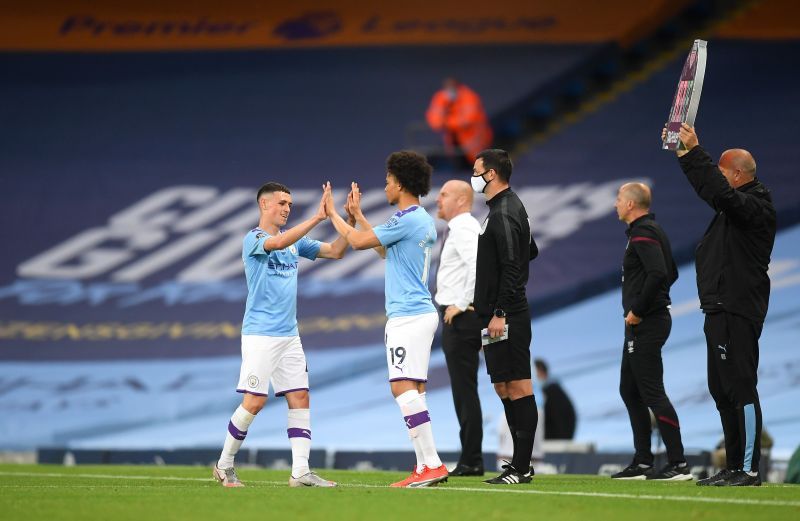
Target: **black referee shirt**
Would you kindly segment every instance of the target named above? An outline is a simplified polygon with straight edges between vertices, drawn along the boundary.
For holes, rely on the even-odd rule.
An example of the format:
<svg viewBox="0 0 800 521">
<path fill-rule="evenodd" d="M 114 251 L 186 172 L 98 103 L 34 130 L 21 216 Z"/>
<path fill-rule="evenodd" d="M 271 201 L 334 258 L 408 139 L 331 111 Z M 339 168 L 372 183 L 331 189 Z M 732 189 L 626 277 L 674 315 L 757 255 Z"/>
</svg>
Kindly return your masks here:
<svg viewBox="0 0 800 521">
<path fill-rule="evenodd" d="M 508 314 L 528 311 L 528 302 L 526 294 L 526 287 L 529 277 L 529 262 L 538 255 L 538 249 L 531 235 L 527 213 L 519 197 L 509 188 L 500 192 L 487 202 L 490 209 L 482 228 L 478 243 L 474 305 L 478 314 L 484 317 L 490 316 L 498 307 Z"/>
</svg>

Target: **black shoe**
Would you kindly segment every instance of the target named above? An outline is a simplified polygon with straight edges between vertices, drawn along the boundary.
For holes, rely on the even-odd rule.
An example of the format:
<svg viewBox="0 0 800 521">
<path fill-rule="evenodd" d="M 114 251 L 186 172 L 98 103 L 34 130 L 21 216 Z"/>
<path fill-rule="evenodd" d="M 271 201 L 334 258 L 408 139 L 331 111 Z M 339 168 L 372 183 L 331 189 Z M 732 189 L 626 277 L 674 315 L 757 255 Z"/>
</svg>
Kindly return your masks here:
<svg viewBox="0 0 800 521">
<path fill-rule="evenodd" d="M 634 462 L 618 473 L 611 475 L 611 479 L 626 480 L 643 480 L 653 473 L 653 469 L 652 466 L 643 466 Z"/>
<path fill-rule="evenodd" d="M 730 477 L 735 472 L 727 469 L 723 469 L 714 475 L 697 481 L 696 484 L 699 486 L 710 486 L 714 485 L 717 481 L 722 481 Z"/>
<path fill-rule="evenodd" d="M 502 485 L 507 484 L 517 484 L 528 483 L 532 482 L 533 470 L 531 467 L 526 474 L 518 471 L 510 464 L 502 465 L 504 472 L 498 476 L 484 481 L 485 483 L 492 484 L 498 484 Z"/>
<path fill-rule="evenodd" d="M 476 466 L 472 466 L 466 465 L 459 463 L 454 469 L 449 472 L 449 476 L 452 477 L 477 476 L 484 476 L 484 468 L 480 465 Z"/>
<path fill-rule="evenodd" d="M 692 475 L 687 464 L 683 462 L 682 466 L 669 464 L 662 468 L 659 472 L 650 474 L 646 476 L 647 480 L 679 481 L 688 481 L 693 479 Z"/>
<path fill-rule="evenodd" d="M 723 480 L 715 482 L 712 486 L 761 486 L 762 482 L 759 474 L 752 476 L 746 472 L 741 470 L 732 472 L 730 476 Z"/>
</svg>

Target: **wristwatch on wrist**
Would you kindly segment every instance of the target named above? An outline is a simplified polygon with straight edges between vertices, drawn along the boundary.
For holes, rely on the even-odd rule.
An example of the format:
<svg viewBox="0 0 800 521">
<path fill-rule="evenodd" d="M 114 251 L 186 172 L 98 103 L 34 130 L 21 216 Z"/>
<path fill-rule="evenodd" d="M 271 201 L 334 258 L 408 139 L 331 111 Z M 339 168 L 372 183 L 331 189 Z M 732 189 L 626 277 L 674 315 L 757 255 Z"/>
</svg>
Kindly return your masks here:
<svg viewBox="0 0 800 521">
<path fill-rule="evenodd" d="M 506 316 L 506 312 L 502 309 L 500 308 L 496 308 L 493 313 L 495 317 L 501 318 L 505 318 Z"/>
</svg>

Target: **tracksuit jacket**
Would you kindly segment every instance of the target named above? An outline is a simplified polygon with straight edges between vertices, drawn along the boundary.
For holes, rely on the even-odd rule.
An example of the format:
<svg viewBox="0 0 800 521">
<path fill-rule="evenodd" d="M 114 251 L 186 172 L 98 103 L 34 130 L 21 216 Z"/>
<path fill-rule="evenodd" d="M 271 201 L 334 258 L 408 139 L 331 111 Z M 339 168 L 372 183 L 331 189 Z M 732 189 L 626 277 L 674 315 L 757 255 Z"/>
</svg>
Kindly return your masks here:
<svg viewBox="0 0 800 521">
<path fill-rule="evenodd" d="M 655 220 L 655 214 L 647 214 L 631 222 L 626 232 L 629 238 L 623 261 L 623 283 L 622 290 L 623 317 L 630 311 L 640 318 L 655 312 L 665 310 L 670 303 L 669 289 L 678 277 L 678 272 L 673 259 L 669 240 L 661 227 Z"/>
<path fill-rule="evenodd" d="M 696 249 L 696 267 L 698 291 L 703 312 L 723 311 L 763 323 L 767 312 L 770 289 L 770 282 L 767 272 L 776 232 L 776 214 L 769 190 L 756 179 L 735 189 L 730 186 L 707 152 L 698 145 L 679 159 L 682 170 L 699 196 L 717 212 Z"/>
</svg>

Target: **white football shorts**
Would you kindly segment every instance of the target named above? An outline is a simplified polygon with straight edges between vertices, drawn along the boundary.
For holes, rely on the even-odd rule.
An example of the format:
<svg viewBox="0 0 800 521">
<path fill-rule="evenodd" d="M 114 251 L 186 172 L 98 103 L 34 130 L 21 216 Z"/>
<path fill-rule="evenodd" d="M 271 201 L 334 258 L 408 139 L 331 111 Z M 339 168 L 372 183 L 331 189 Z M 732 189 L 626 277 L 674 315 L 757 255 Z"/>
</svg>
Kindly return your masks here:
<svg viewBox="0 0 800 521">
<path fill-rule="evenodd" d="M 407 380 L 426 382 L 433 338 L 439 323 L 438 313 L 433 312 L 412 316 L 388 318 L 385 328 L 386 355 L 389 374 L 389 381 Z"/>
<path fill-rule="evenodd" d="M 288 392 L 309 389 L 307 365 L 305 356 L 299 336 L 283 337 L 274 337 L 254 335 L 241 335 L 242 362 L 239 381 L 237 387 L 237 392 L 263 396 L 268 396 L 270 382 L 276 396 L 283 396 Z"/>
</svg>

